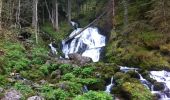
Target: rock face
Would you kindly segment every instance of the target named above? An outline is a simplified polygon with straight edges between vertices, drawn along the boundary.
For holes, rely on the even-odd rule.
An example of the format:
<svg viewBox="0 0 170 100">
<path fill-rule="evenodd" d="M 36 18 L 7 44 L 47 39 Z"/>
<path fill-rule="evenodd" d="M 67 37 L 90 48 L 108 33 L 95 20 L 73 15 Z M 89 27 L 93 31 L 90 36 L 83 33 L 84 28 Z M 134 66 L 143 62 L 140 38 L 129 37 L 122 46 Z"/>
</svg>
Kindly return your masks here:
<svg viewBox="0 0 170 100">
<path fill-rule="evenodd" d="M 20 100 L 22 96 L 22 94 L 15 90 L 10 90 L 6 92 L 4 98 L 1 99 L 3 100 Z"/>
<path fill-rule="evenodd" d="M 33 96 L 31 97 L 30 97 L 26 100 L 45 100 L 45 99 L 39 96 Z"/>
<path fill-rule="evenodd" d="M 89 57 L 85 57 L 77 53 L 71 53 L 73 54 L 68 54 L 69 59 L 74 61 L 76 63 L 83 65 L 87 63 L 91 62 L 91 58 Z"/>
</svg>

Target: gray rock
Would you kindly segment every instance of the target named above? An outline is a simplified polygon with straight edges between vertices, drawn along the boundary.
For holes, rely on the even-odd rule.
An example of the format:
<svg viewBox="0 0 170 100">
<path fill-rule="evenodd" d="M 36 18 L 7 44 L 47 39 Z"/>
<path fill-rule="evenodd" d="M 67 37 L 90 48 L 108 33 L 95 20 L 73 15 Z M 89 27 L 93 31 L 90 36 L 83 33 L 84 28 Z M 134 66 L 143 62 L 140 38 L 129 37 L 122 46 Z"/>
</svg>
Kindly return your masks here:
<svg viewBox="0 0 170 100">
<path fill-rule="evenodd" d="M 76 64 L 77 63 L 83 65 L 87 63 L 91 62 L 91 58 L 89 57 L 85 57 L 80 54 L 76 53 L 71 53 L 73 54 L 68 54 L 69 59 L 74 60 Z"/>
<path fill-rule="evenodd" d="M 4 98 L 0 99 L 3 100 L 20 100 L 22 98 L 22 94 L 19 92 L 13 89 L 12 90 L 8 90 L 5 94 Z"/>
<path fill-rule="evenodd" d="M 51 73 L 51 78 L 55 78 L 60 79 L 61 77 L 61 70 L 58 69 L 54 71 Z"/>
<path fill-rule="evenodd" d="M 45 100 L 43 97 L 39 96 L 33 96 L 31 97 L 30 97 L 26 100 Z"/>
<path fill-rule="evenodd" d="M 1 94 L 4 90 L 1 86 L 0 88 L 0 92 Z"/>
<path fill-rule="evenodd" d="M 47 81 L 45 80 L 40 80 L 40 84 L 43 85 L 47 83 Z"/>
</svg>

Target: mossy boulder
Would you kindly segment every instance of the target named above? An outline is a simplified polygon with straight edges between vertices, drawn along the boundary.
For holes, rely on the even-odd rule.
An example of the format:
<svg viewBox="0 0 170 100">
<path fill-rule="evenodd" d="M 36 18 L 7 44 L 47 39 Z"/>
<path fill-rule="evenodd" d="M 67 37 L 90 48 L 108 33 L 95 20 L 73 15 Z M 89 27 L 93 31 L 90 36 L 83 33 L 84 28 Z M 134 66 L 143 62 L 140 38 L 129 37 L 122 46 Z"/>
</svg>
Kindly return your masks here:
<svg viewBox="0 0 170 100">
<path fill-rule="evenodd" d="M 165 54 L 170 55 L 170 42 L 169 44 L 165 44 L 160 46 L 160 51 Z"/>
<path fill-rule="evenodd" d="M 140 79 L 140 78 L 139 74 L 135 71 L 128 71 L 127 74 L 131 76 L 129 77 Z"/>
<path fill-rule="evenodd" d="M 99 76 L 103 78 L 101 79 L 106 79 L 111 77 L 112 76 L 118 71 L 119 71 L 119 67 L 115 64 L 113 63 L 111 64 L 107 63 L 109 64 L 105 63 L 99 63 L 95 64 L 96 68 L 95 71 L 97 75 L 97 73 L 101 75 Z"/>
<path fill-rule="evenodd" d="M 121 93 L 124 97 L 125 98 L 129 100 L 152 100 L 153 98 L 153 96 L 149 90 L 145 87 L 144 86 L 144 85 L 137 83 L 126 82 L 124 83 L 123 84 L 121 88 L 122 93 Z"/>
</svg>

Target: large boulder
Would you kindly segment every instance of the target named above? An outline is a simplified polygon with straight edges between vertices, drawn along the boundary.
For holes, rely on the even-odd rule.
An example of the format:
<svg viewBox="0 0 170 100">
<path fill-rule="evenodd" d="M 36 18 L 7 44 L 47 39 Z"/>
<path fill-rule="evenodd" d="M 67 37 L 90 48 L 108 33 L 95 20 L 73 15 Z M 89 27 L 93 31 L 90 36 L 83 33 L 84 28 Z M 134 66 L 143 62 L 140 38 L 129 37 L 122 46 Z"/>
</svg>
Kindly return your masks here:
<svg viewBox="0 0 170 100">
<path fill-rule="evenodd" d="M 22 98 L 22 94 L 19 92 L 13 89 L 7 91 L 6 92 L 4 96 L 5 97 L 1 99 L 3 100 L 20 100 Z"/>
<path fill-rule="evenodd" d="M 68 54 L 69 59 L 75 61 L 73 62 L 81 65 L 83 65 L 87 63 L 91 62 L 91 58 L 89 57 L 82 56 L 81 54 L 75 53 L 71 53 L 73 54 Z"/>
</svg>

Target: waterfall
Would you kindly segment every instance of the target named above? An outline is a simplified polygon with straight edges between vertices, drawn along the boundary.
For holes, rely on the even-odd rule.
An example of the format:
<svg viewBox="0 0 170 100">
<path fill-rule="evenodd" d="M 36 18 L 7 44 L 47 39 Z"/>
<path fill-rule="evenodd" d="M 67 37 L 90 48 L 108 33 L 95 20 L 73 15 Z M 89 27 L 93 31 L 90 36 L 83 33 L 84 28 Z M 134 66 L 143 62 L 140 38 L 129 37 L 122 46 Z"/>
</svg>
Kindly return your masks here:
<svg viewBox="0 0 170 100">
<path fill-rule="evenodd" d="M 170 72 L 164 71 L 166 70 L 160 71 L 150 71 L 150 78 L 151 78 L 155 80 L 159 83 L 163 84 L 164 88 L 163 90 L 158 90 L 154 89 L 155 86 L 148 81 L 142 77 L 142 76 L 137 70 L 137 68 L 132 68 L 120 66 L 120 70 L 126 73 L 127 72 L 131 70 L 135 70 L 136 74 L 137 72 L 140 78 L 139 81 L 140 79 L 141 83 L 149 89 L 150 89 L 151 93 L 155 94 L 159 99 L 160 100 L 170 100 Z"/>
<path fill-rule="evenodd" d="M 113 75 L 111 78 L 111 83 L 110 84 L 106 86 L 106 88 L 105 92 L 110 93 L 113 86 L 114 86 L 113 79 Z"/>
<path fill-rule="evenodd" d="M 98 28 L 94 27 L 90 27 L 86 29 L 78 35 L 74 37 L 74 39 L 67 43 L 67 42 L 63 40 L 62 43 L 62 51 L 65 55 L 65 58 L 69 58 L 68 55 L 69 54 L 74 53 L 78 53 L 82 55 L 82 56 L 89 57 L 91 58 L 93 62 L 98 62 L 100 58 L 100 53 L 102 49 L 105 45 L 105 36 L 101 35 L 99 32 Z M 75 34 L 82 30 L 82 28 L 77 28 L 68 36 L 71 37 L 75 35 L 73 34 Z"/>
<path fill-rule="evenodd" d="M 164 70 L 162 71 L 151 71 L 150 73 L 150 77 L 154 79 L 158 82 L 163 83 L 164 87 L 165 88 L 161 91 L 154 90 L 154 86 L 153 86 L 151 91 L 153 92 L 151 93 L 157 94 L 160 98 L 160 100 L 170 100 L 170 72 L 168 72 Z"/>
</svg>

